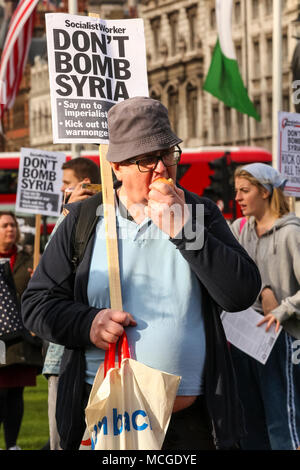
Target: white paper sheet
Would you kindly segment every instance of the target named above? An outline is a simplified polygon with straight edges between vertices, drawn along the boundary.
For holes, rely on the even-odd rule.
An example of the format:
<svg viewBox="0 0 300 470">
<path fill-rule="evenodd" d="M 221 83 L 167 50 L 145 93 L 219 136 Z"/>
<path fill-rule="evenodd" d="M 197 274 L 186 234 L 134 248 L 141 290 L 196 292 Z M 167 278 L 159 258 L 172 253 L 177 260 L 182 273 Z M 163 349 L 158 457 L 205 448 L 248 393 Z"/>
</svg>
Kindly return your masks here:
<svg viewBox="0 0 300 470">
<path fill-rule="evenodd" d="M 253 309 L 248 307 L 248 309 L 240 312 L 222 312 L 221 317 L 227 340 L 232 344 L 255 359 L 263 364 L 265 364 L 278 337 L 282 329 L 281 325 L 278 333 L 275 333 L 275 325 L 272 325 L 268 332 L 265 332 L 267 323 L 258 327 L 257 324 L 264 318 Z"/>
<path fill-rule="evenodd" d="M 4 342 L 0 340 L 0 364 L 5 364 L 6 362 L 6 347 Z"/>
</svg>

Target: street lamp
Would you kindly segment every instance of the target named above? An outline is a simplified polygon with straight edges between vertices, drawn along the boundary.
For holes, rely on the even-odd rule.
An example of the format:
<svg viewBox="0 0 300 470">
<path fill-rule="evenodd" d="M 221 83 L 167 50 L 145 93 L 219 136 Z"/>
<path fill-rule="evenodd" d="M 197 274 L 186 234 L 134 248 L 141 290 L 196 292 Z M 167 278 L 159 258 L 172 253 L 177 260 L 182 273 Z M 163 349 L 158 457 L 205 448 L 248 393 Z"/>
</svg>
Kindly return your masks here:
<svg viewBox="0 0 300 470">
<path fill-rule="evenodd" d="M 300 11 L 299 11 L 297 19 L 291 22 L 292 36 L 293 38 L 297 39 L 297 42 L 293 55 L 291 66 L 293 77 L 293 81 L 294 83 L 297 79 L 300 85 Z M 296 111 L 296 113 L 300 113 L 300 103 L 298 103 L 294 102 L 294 106 Z M 300 87 L 298 85 L 296 89 L 297 91 Z M 300 10 L 299 5 L 298 6 L 298 10 Z"/>
</svg>

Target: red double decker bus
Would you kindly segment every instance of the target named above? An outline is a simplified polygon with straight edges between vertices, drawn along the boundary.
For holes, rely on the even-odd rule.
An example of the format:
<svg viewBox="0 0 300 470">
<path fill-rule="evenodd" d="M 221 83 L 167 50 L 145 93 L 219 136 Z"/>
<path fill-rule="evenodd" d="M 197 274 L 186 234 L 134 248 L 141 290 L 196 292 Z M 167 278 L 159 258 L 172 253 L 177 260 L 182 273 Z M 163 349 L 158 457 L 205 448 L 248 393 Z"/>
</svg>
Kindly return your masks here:
<svg viewBox="0 0 300 470">
<path fill-rule="evenodd" d="M 185 188 L 201 196 L 211 183 L 210 178 L 214 171 L 209 167 L 209 163 L 224 156 L 225 152 L 230 157 L 230 161 L 237 165 L 241 165 L 249 163 L 260 162 L 272 164 L 272 156 L 270 152 L 265 149 L 257 147 L 222 146 L 218 147 L 209 147 L 187 148 L 183 149 L 181 160 L 178 166 L 177 178 L 180 184 Z M 15 205 L 20 157 L 20 153 L 0 153 L 0 210 L 7 209 L 14 210 Z M 223 215 L 231 221 L 235 216 L 240 216 L 240 211 L 232 199 L 230 206 L 231 210 Z M 91 159 L 99 165 L 99 156 L 98 149 L 94 151 L 83 151 L 80 156 Z M 46 226 L 49 235 L 54 225 L 55 221 L 48 221 L 45 227 L 45 223 L 42 229 L 45 233 Z M 71 160 L 71 155 L 67 154 L 66 158 Z M 22 214 L 21 218 L 25 218 Z"/>
</svg>

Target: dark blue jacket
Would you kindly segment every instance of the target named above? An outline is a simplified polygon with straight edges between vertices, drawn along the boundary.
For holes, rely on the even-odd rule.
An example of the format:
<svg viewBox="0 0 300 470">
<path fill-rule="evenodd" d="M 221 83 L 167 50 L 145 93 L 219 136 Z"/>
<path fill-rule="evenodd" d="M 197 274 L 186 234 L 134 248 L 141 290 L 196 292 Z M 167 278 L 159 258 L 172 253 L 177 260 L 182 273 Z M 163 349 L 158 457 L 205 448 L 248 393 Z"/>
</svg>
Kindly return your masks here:
<svg viewBox="0 0 300 470">
<path fill-rule="evenodd" d="M 87 210 L 92 198 L 80 203 L 74 203 L 68 206 L 70 211 L 47 247 L 22 299 L 22 313 L 25 326 L 43 339 L 66 346 L 62 360 L 57 401 L 57 423 L 63 449 L 78 449 L 85 427 L 83 404 L 85 365 L 84 351 L 91 343 L 89 336 L 91 324 L 99 309 L 88 306 L 87 287 L 94 235 L 89 240 L 83 260 L 79 265 L 75 276 L 72 271 L 72 265 L 74 230 L 78 216 L 80 205 L 84 203 L 83 210 Z M 236 382 L 228 346 L 220 319 L 220 310 L 237 311 L 245 309 L 253 304 L 260 290 L 261 282 L 257 267 L 232 234 L 225 220 L 216 205 L 208 199 L 200 198 L 192 193 L 185 191 L 186 201 L 195 210 L 197 204 L 204 204 L 204 243 L 201 249 L 187 251 L 184 239 L 171 239 L 198 277 L 202 290 L 203 311 L 206 337 L 205 394 L 207 406 L 212 420 L 215 442 L 218 448 L 224 449 L 232 447 L 244 433 L 242 412 L 237 393 Z M 196 221 L 196 210 L 193 214 L 193 225 Z M 101 203 L 101 194 L 92 197 L 98 198 Z"/>
</svg>

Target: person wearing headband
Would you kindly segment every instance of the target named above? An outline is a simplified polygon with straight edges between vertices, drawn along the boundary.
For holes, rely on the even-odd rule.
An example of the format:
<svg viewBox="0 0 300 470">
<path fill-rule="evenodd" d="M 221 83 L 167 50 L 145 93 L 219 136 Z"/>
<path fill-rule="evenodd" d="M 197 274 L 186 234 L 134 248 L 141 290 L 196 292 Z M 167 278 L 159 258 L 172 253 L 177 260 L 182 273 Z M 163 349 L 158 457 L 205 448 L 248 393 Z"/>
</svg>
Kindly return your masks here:
<svg viewBox="0 0 300 470">
<path fill-rule="evenodd" d="M 255 450 L 267 449 L 286 450 L 298 449 L 300 442 L 300 362 L 295 354 L 294 346 L 300 338 L 300 219 L 290 212 L 289 205 L 283 191 L 287 180 L 276 170 L 270 166 L 262 163 L 254 163 L 238 168 L 235 173 L 236 200 L 239 204 L 244 218 L 237 219 L 231 226 L 233 233 L 258 266 L 262 281 L 261 293 L 252 307 L 263 316 L 257 328 L 275 329 L 276 333 L 282 325 L 282 330 L 265 365 L 264 366 L 232 345 L 232 354 L 236 371 L 240 396 L 245 410 L 247 437 L 241 441 L 241 448 Z"/>
</svg>

